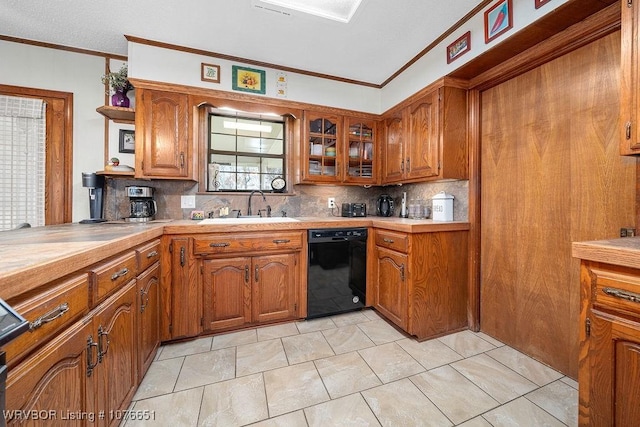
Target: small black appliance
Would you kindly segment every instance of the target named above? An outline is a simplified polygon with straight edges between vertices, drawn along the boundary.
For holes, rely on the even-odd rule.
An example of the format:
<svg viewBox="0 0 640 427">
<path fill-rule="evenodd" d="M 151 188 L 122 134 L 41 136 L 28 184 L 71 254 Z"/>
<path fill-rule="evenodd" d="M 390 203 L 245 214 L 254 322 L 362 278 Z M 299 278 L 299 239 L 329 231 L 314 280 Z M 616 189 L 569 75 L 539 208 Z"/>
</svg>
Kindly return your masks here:
<svg viewBox="0 0 640 427">
<path fill-rule="evenodd" d="M 341 216 L 343 217 L 366 217 L 366 203 L 342 203 Z"/>
<path fill-rule="evenodd" d="M 107 220 L 103 218 L 103 196 L 105 181 L 105 177 L 94 173 L 82 173 L 82 186 L 89 188 L 89 198 L 90 218 L 88 219 L 81 220 L 80 223 L 85 224 L 105 222 Z"/>
<path fill-rule="evenodd" d="M 392 197 L 388 195 L 382 195 L 377 198 L 376 211 L 378 216 L 389 217 L 393 215 L 394 211 L 394 201 Z"/>
</svg>

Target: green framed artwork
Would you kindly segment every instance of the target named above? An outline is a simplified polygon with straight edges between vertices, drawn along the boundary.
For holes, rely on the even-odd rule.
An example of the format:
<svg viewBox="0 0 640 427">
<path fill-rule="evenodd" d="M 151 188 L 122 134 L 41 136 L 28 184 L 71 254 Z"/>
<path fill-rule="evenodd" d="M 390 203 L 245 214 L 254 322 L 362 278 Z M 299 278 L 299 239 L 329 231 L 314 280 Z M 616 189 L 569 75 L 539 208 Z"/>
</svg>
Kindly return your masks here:
<svg viewBox="0 0 640 427">
<path fill-rule="evenodd" d="M 266 87 L 265 70 L 260 70 L 234 65 L 232 68 L 232 90 L 261 94 L 266 94 Z"/>
</svg>

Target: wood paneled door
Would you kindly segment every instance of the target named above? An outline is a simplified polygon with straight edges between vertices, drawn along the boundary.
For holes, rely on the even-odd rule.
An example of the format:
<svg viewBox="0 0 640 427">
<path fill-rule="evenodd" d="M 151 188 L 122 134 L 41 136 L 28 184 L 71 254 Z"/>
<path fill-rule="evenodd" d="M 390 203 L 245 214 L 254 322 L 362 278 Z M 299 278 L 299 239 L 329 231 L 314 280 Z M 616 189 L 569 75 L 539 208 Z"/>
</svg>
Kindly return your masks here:
<svg viewBox="0 0 640 427">
<path fill-rule="evenodd" d="M 571 242 L 617 237 L 621 226 L 634 226 L 636 216 L 636 159 L 619 156 L 620 33 L 616 32 L 481 93 L 481 270 L 480 274 L 481 330 L 574 378 L 577 378 L 579 305 L 579 261 L 571 258 Z"/>
</svg>

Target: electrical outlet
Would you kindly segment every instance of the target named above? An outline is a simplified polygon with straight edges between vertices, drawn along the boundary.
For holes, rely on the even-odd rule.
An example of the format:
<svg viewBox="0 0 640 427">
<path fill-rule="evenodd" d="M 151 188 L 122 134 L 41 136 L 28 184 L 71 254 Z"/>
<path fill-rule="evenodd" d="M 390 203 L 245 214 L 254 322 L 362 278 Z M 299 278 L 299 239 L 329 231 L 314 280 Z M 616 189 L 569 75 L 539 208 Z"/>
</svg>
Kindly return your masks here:
<svg viewBox="0 0 640 427">
<path fill-rule="evenodd" d="M 182 195 L 181 198 L 181 208 L 186 209 L 192 208 L 190 209 L 192 209 L 196 207 L 196 202 L 195 195 Z"/>
<path fill-rule="evenodd" d="M 329 206 L 327 207 L 332 209 L 336 207 L 335 198 L 333 197 L 329 197 L 328 199 L 328 203 L 326 204 Z"/>
</svg>

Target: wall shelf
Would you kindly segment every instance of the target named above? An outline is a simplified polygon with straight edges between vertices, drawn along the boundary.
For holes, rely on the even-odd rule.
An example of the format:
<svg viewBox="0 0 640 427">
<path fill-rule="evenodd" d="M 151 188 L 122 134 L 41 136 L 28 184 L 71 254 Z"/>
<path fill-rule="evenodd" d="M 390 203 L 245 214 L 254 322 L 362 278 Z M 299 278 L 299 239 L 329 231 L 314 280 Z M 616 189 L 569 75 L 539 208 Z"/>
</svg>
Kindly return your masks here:
<svg viewBox="0 0 640 427">
<path fill-rule="evenodd" d="M 111 120 L 116 123 L 129 124 L 135 124 L 135 111 L 133 108 L 129 108 L 109 106 L 105 105 L 97 108 L 96 111 L 105 117 Z"/>
</svg>

